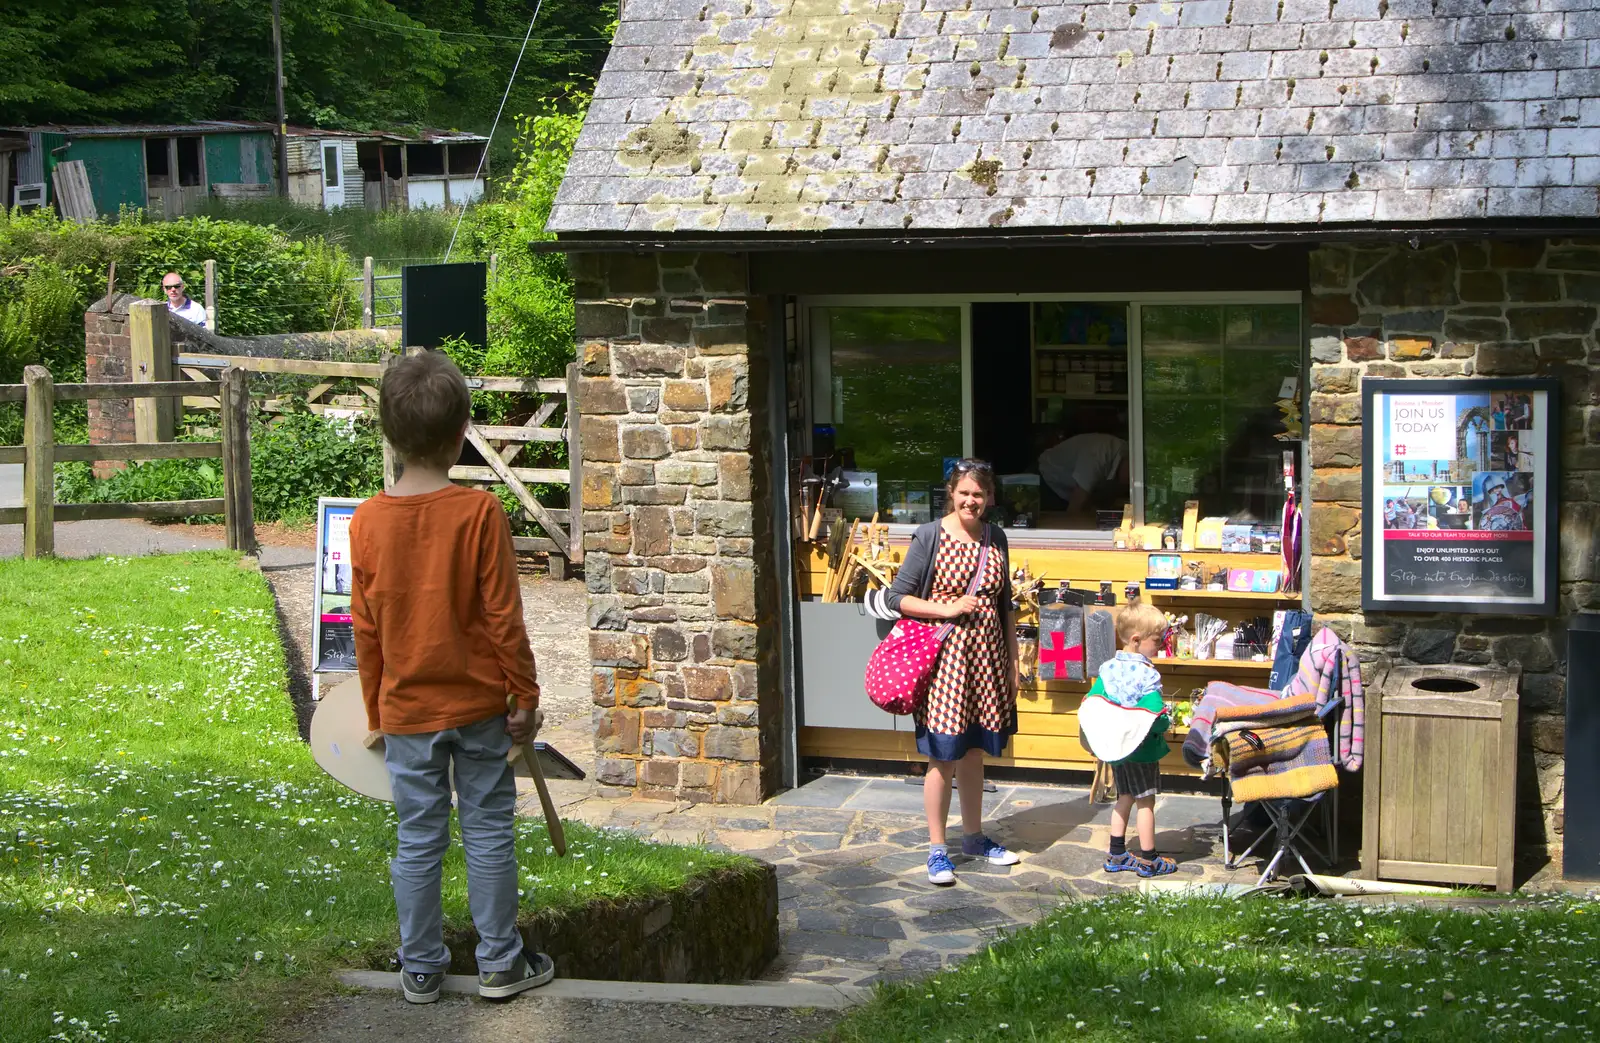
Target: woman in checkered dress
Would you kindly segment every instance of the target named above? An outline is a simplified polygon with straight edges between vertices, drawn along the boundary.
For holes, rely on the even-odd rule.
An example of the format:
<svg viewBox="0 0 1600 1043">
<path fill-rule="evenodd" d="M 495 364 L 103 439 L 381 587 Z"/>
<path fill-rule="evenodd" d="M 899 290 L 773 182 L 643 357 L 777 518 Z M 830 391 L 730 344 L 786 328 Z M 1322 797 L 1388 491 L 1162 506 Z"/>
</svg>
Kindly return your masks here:
<svg viewBox="0 0 1600 1043">
<path fill-rule="evenodd" d="M 954 883 L 954 866 L 949 857 L 945 833 L 954 779 L 960 796 L 963 854 L 999 865 L 1017 864 L 1017 856 L 987 837 L 982 830 L 983 755 L 1000 756 L 1016 728 L 1017 648 L 1011 621 L 1010 567 L 1004 531 L 981 520 L 994 497 L 993 470 L 983 461 L 963 460 L 955 466 L 947 482 L 949 514 L 918 529 L 886 601 L 903 615 L 951 627 L 940 649 L 925 701 L 915 714 L 917 746 L 930 759 L 923 790 L 930 835 L 929 880 L 941 884 Z"/>
</svg>

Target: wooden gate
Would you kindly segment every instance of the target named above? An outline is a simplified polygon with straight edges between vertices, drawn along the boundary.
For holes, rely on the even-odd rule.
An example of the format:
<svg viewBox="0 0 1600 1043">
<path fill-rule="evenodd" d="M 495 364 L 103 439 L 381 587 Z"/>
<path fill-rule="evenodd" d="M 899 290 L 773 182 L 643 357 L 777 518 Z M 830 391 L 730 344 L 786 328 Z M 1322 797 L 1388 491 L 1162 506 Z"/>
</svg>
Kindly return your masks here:
<svg viewBox="0 0 1600 1043">
<path fill-rule="evenodd" d="M 577 410 L 569 389 L 576 387 L 576 365 L 570 365 L 564 379 L 487 376 L 466 378 L 471 391 L 541 396 L 542 401 L 531 417 L 521 425 L 472 424 L 467 438 L 485 464 L 455 466 L 450 473 L 451 479 L 485 485 L 505 485 L 521 504 L 523 516 L 543 529 L 544 536 L 515 538 L 517 551 L 548 553 L 552 577 L 566 578 L 569 566 L 583 562 L 579 428 Z M 377 409 L 378 389 L 385 367 L 399 356 L 389 355 L 382 364 L 190 354 L 178 354 L 172 364 L 191 380 L 206 381 L 207 372 L 230 367 L 261 373 L 301 375 L 322 378 L 309 390 L 304 407 L 316 413 L 371 414 Z M 535 443 L 565 443 L 568 453 L 568 465 L 560 468 L 519 466 L 517 460 L 526 445 Z M 568 485 L 569 508 L 542 505 L 530 485 Z M 215 409 L 221 404 L 215 397 L 190 395 L 182 400 L 188 408 Z M 284 412 L 299 406 L 274 398 L 266 398 L 261 405 L 268 412 Z M 385 442 L 385 486 L 391 485 L 396 474 L 393 455 Z M 341 382 L 354 382 L 359 396 L 329 398 Z M 560 426 L 548 425 L 564 404 L 565 408 Z"/>
</svg>

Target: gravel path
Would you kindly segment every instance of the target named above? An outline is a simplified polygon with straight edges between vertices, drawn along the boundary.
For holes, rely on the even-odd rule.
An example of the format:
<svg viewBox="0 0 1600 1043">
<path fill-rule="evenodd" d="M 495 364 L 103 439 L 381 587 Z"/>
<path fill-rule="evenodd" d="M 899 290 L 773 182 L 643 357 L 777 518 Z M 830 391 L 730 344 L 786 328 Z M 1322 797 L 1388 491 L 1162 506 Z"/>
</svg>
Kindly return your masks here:
<svg viewBox="0 0 1600 1043">
<path fill-rule="evenodd" d="M 410 1043 L 525 1043 L 640 1043 L 786 1043 L 814 1039 L 826 1032 L 841 1016 L 839 1011 L 794 1011 L 782 1009 L 709 1007 L 692 1005 L 627 1003 L 541 998 L 536 991 L 500 1005 L 462 997 L 446 997 L 428 1006 L 409 1005 L 395 992 L 384 991 L 344 997 L 318 1006 L 279 1032 L 276 1043 Z"/>
</svg>

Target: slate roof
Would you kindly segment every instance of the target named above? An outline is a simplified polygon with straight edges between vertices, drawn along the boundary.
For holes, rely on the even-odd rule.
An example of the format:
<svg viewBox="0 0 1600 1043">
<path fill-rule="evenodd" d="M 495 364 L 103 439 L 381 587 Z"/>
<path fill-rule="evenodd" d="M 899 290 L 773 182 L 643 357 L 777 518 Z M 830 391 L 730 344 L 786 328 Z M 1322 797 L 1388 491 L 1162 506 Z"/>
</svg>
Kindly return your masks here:
<svg viewBox="0 0 1600 1043">
<path fill-rule="evenodd" d="M 550 219 L 551 231 L 693 234 L 1046 228 L 1290 226 L 1467 222 L 1484 219 L 1596 218 L 1600 210 L 1600 4 L 1594 0 L 1189 0 L 1071 3 L 1031 0 L 629 0 Z"/>
</svg>

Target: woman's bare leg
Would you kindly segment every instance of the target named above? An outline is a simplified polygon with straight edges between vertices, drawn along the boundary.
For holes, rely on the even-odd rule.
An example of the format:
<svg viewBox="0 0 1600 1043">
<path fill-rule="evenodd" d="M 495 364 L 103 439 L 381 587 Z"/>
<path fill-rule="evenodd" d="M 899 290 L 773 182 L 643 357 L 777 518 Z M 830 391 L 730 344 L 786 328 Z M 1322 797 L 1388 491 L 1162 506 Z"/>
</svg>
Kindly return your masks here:
<svg viewBox="0 0 1600 1043">
<path fill-rule="evenodd" d="M 946 826 L 951 800 L 951 783 L 960 762 L 941 761 L 930 758 L 923 786 L 925 811 L 927 818 L 931 845 L 942 845 L 946 843 Z"/>
<path fill-rule="evenodd" d="M 955 769 L 964 836 L 975 837 L 982 833 L 984 753 L 982 749 L 975 748 L 969 750 L 961 760 L 955 763 Z"/>
</svg>

